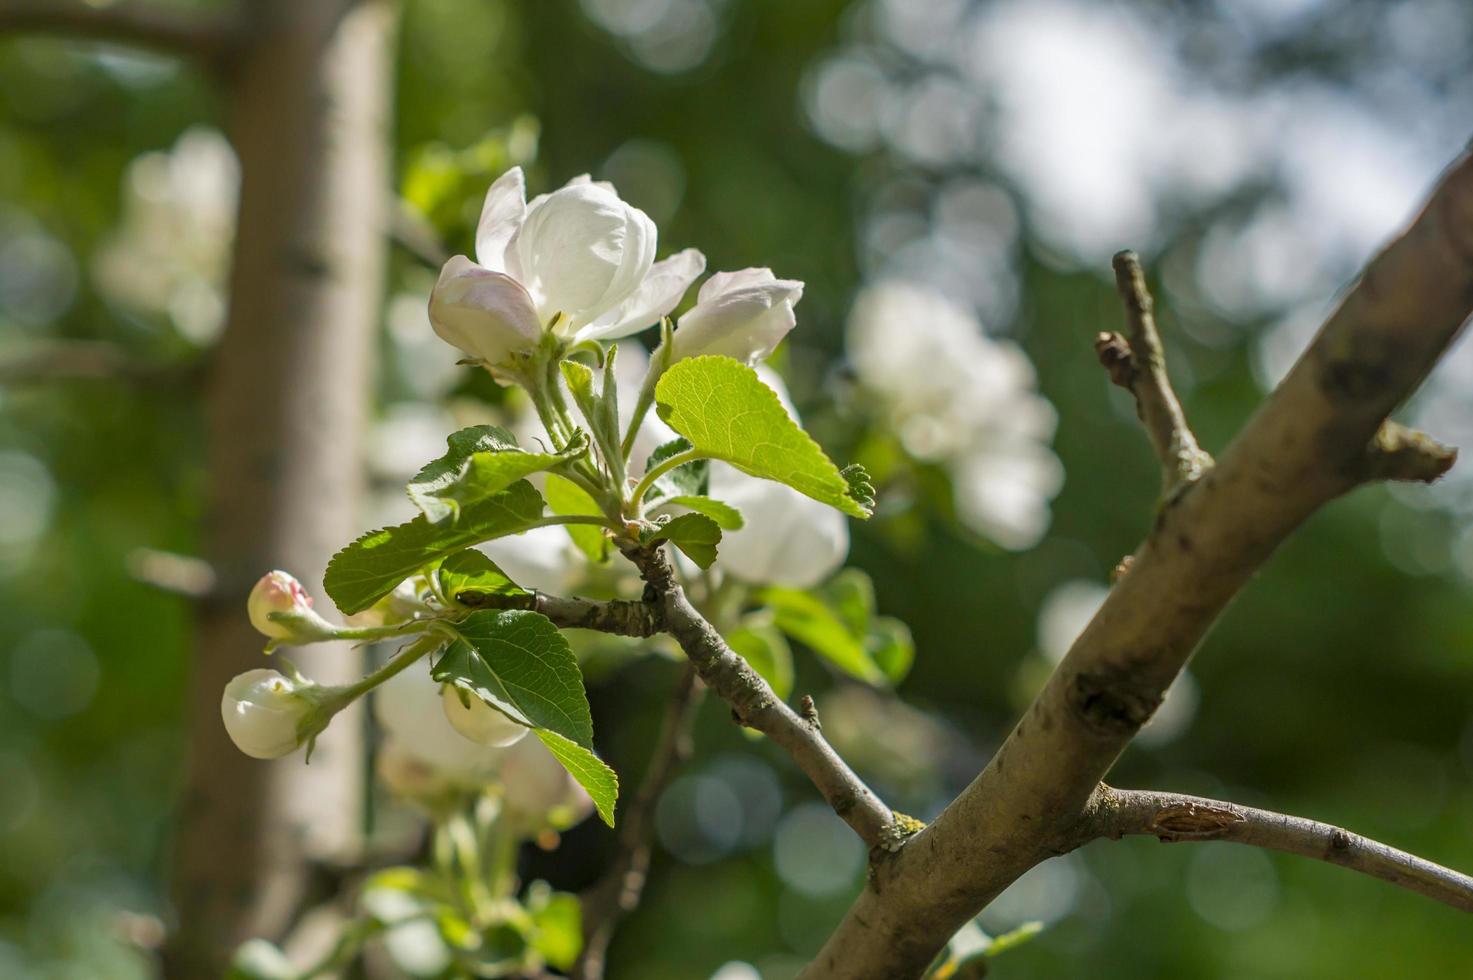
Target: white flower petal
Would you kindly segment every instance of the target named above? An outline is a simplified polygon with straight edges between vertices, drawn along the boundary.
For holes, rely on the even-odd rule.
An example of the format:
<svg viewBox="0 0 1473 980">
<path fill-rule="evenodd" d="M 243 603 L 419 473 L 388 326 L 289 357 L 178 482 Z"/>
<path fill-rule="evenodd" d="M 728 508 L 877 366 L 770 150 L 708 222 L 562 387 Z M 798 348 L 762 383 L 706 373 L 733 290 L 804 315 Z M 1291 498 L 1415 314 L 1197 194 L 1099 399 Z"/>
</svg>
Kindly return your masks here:
<svg viewBox="0 0 1473 980">
<path fill-rule="evenodd" d="M 615 310 L 579 331 L 577 339 L 615 339 L 635 333 L 658 322 L 677 306 L 691 284 L 705 269 L 706 257 L 697 249 L 689 248 L 655 263 L 643 281 L 629 297 Z"/>
<path fill-rule="evenodd" d="M 739 509 L 746 523 L 741 530 L 725 533 L 718 548 L 718 567 L 746 582 L 808 589 L 822 582 L 844 564 L 850 540 L 844 515 L 784 485 L 750 477 L 724 464 L 712 463 L 710 495 Z"/>
<path fill-rule="evenodd" d="M 696 306 L 682 316 L 674 336 L 674 359 L 707 354 L 725 355 L 751 365 L 769 356 L 796 323 L 794 307 L 801 299 L 804 285 L 801 281 L 776 279 L 768 269 L 750 269 L 715 274 L 702 286 Z"/>
<path fill-rule="evenodd" d="M 442 709 L 440 685 L 427 676 L 423 665 L 415 665 L 389 679 L 374 691 L 374 714 L 379 724 L 401 750 L 420 762 L 450 777 L 470 782 L 483 780 L 491 775 L 500 763 L 501 753 L 497 749 L 470 741 L 454 729 Z"/>
<path fill-rule="evenodd" d="M 520 166 L 512 168 L 495 181 L 488 190 L 478 223 L 476 237 L 476 255 L 480 266 L 495 272 L 506 272 L 506 247 L 526 217 L 525 179 Z"/>
<path fill-rule="evenodd" d="M 535 200 L 507 249 L 507 271 L 527 288 L 543 324 L 560 312 L 566 319 L 558 326 L 559 333 L 571 337 L 580 328 L 615 309 L 641 284 L 653 264 L 657 234 L 653 224 L 645 213 L 622 202 L 609 186 L 588 182 L 572 184 Z"/>
<path fill-rule="evenodd" d="M 432 292 L 429 305 L 429 318 L 436 334 L 471 357 L 492 365 L 503 363 L 512 352 L 532 350 L 542 333 L 537 314 L 525 289 L 510 276 L 477 265 L 464 256 L 455 256 L 446 263 Z"/>
<path fill-rule="evenodd" d="M 274 759 L 290 754 L 298 747 L 298 727 L 312 710 L 311 702 L 296 694 L 297 684 L 274 669 L 259 668 L 242 673 L 231 680 L 223 692 L 221 706 L 222 720 L 230 738 L 243 753 L 258 759 Z"/>
</svg>

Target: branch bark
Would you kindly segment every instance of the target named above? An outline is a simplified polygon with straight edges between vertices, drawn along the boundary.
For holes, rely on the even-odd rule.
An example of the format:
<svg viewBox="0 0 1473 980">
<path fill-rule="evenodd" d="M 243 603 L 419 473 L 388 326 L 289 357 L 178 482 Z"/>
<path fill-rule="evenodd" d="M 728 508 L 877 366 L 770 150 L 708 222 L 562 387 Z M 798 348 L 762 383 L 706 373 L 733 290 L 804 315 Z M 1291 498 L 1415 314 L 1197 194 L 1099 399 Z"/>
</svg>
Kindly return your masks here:
<svg viewBox="0 0 1473 980">
<path fill-rule="evenodd" d="M 245 757 L 227 739 L 218 711 L 222 688 L 235 673 L 262 665 L 262 639 L 246 621 L 246 597 L 253 580 L 267 568 L 288 568 L 311 581 L 357 526 L 361 454 L 387 248 L 388 127 L 396 5 L 390 0 L 255 0 L 242 6 L 250 41 L 238 52 L 228 81 L 229 133 L 241 161 L 242 180 L 227 324 L 213 367 L 207 403 L 209 488 L 206 559 L 218 575 L 218 588 L 200 608 L 196 654 L 189 686 L 188 780 L 178 815 L 173 889 L 179 924 L 165 956 L 170 976 L 219 976 L 234 946 L 251 935 L 280 940 L 308 896 L 313 861 L 352 859 L 361 842 L 364 767 L 361 725 L 353 709 L 320 737 L 309 769 L 298 757 L 266 763 Z M 348 683 L 360 677 L 361 654 L 342 643 L 289 652 L 302 671 L 324 683 Z"/>
<path fill-rule="evenodd" d="M 544 615 L 560 628 L 578 628 L 637 638 L 651 637 L 665 630 L 663 613 L 659 606 L 643 601 L 616 600 L 600 601 L 556 596 L 534 591 L 530 596 L 497 596 L 463 595 L 455 597 L 461 604 L 479 608 L 512 609 L 528 609 Z"/>
<path fill-rule="evenodd" d="M 222 61 L 233 52 L 242 35 L 242 18 L 234 11 L 187 9 L 156 4 L 147 0 L 122 0 L 102 6 L 79 0 L 0 0 L 0 33 L 37 33 L 133 45 L 170 54 L 184 55 L 206 61 Z"/>
<path fill-rule="evenodd" d="M 1125 307 L 1128 337 L 1110 333 L 1101 334 L 1094 343 L 1098 356 L 1116 384 L 1132 392 L 1136 401 L 1138 415 L 1163 466 L 1163 482 L 1168 490 L 1180 483 L 1197 480 L 1213 463 L 1211 456 L 1202 450 L 1190 428 L 1166 370 L 1163 349 L 1154 318 L 1154 307 L 1137 254 L 1122 250 L 1113 259 L 1117 285 Z"/>
<path fill-rule="evenodd" d="M 891 857 L 880 855 L 864 890 L 803 977 L 816 978 L 898 978 L 918 976 L 955 931 L 1030 867 L 1072 846 L 1071 833 L 1100 781 L 1146 719 L 1221 611 L 1281 542 L 1315 510 L 1366 479 L 1365 458 L 1388 413 L 1414 390 L 1458 334 L 1473 308 L 1473 157 L 1464 155 L 1443 177 L 1416 222 L 1373 261 L 1290 373 L 1209 471 L 1165 500 L 1149 535 L 1102 607 L 983 772 L 936 820 Z"/>
<path fill-rule="evenodd" d="M 1102 785 L 1091 802 L 1082 825 L 1089 838 L 1107 837 L 1116 840 L 1129 835 L 1151 835 L 1164 842 L 1199 841 L 1229 841 L 1319 860 L 1353 870 L 1423 895 L 1463 911 L 1473 912 L 1473 878 L 1403 851 L 1325 823 L 1219 801 L 1171 793 L 1118 789 Z"/>
<path fill-rule="evenodd" d="M 890 842 L 895 816 L 824 739 L 818 725 L 798 715 L 774 693 L 764 679 L 733 650 L 687 599 L 664 552 L 657 547 L 628 547 L 623 552 L 639 569 L 647 585 L 647 599 L 662 609 L 665 628 L 691 660 L 703 682 L 729 705 L 737 722 L 764 734 L 790 755 L 840 817 L 872 848 Z"/>
<path fill-rule="evenodd" d="M 656 806 L 675 773 L 691 754 L 691 728 L 701 699 L 695 666 L 688 663 L 682 670 L 662 723 L 659 741 L 635 797 L 622 817 L 616 852 L 606 873 L 582 897 L 584 947 L 572 972 L 574 980 L 603 980 L 607 950 L 620 921 L 638 906 L 647 880 L 651 850 L 651 825 Z"/>
</svg>

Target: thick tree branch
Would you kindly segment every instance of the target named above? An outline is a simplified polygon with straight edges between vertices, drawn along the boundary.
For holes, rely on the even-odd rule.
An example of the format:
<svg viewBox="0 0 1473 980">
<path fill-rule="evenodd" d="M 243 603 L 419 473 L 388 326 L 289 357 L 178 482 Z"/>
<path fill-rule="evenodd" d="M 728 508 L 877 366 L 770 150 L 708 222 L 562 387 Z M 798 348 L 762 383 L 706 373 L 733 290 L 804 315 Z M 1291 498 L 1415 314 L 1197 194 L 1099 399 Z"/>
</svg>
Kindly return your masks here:
<svg viewBox="0 0 1473 980">
<path fill-rule="evenodd" d="M 762 677 L 733 650 L 687 599 L 665 554 L 657 547 L 629 547 L 623 552 L 638 567 L 647 584 L 647 598 L 662 609 L 666 629 L 689 657 L 703 681 L 731 707 L 735 721 L 764 734 L 790 755 L 818 789 L 830 806 L 871 848 L 891 840 L 894 818 L 891 812 L 863 782 L 822 736 L 818 726 L 801 717 L 776 695 Z"/>
<path fill-rule="evenodd" d="M 1082 827 L 1089 838 L 1151 835 L 1164 842 L 1195 841 L 1230 841 L 1315 859 L 1354 870 L 1426 896 L 1460 910 L 1473 912 L 1473 878 L 1416 856 L 1334 826 L 1298 817 L 1223 802 L 1172 793 L 1117 789 L 1102 785 L 1088 808 Z"/>
<path fill-rule="evenodd" d="M 1415 223 L 1373 261 L 1290 373 L 1210 470 L 1166 499 L 1149 535 L 1102 607 L 984 771 L 938 818 L 894 855 L 875 862 L 869 882 L 804 978 L 900 978 L 918 976 L 956 929 L 1029 868 L 1072 845 L 1069 832 L 1114 761 L 1159 704 L 1166 689 L 1229 601 L 1283 540 L 1316 509 L 1364 480 L 1367 451 L 1390 411 L 1415 389 L 1460 331 L 1473 308 L 1473 156 L 1464 156 L 1446 173 Z"/>
<path fill-rule="evenodd" d="M 1118 290 L 1125 307 L 1128 336 L 1111 333 L 1100 333 L 1095 342 L 1096 351 L 1114 383 L 1132 392 L 1136 401 L 1138 415 L 1163 466 L 1163 481 L 1168 490 L 1181 483 L 1195 481 L 1214 463 L 1211 457 L 1199 447 L 1168 377 L 1162 345 L 1154 319 L 1153 304 L 1137 254 L 1131 251 L 1123 251 L 1115 255 L 1113 262 Z"/>
<path fill-rule="evenodd" d="M 240 19 L 234 11 L 224 12 L 185 8 L 142 0 L 119 0 L 111 3 L 97 4 L 76 0 L 0 0 L 0 34 L 21 33 L 39 33 L 132 45 L 212 61 L 224 59 L 233 51 L 242 34 Z"/>
<path fill-rule="evenodd" d="M 675 773 L 691 754 L 691 729 L 702 692 L 693 663 L 684 667 L 668 705 L 656 748 L 638 790 L 619 822 L 620 831 L 615 855 L 603 877 L 582 896 L 584 947 L 572 974 L 578 980 L 602 980 L 607 951 L 619 922 L 639 905 L 647 878 L 651 851 L 651 828 L 655 807 Z"/>
</svg>

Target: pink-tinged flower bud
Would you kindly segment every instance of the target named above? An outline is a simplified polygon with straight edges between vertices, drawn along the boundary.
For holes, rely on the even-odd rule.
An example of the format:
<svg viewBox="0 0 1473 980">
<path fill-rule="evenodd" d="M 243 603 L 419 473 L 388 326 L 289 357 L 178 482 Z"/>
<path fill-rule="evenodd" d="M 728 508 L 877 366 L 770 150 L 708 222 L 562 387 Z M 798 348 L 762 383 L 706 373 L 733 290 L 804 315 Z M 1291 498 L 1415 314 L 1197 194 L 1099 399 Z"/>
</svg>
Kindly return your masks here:
<svg viewBox="0 0 1473 980">
<path fill-rule="evenodd" d="M 247 609 L 251 624 L 264 635 L 276 642 L 309 642 L 333 638 L 337 630 L 313 610 L 311 598 L 299 581 L 286 572 L 276 570 L 262 577 L 253 588 L 248 600 Z"/>
<path fill-rule="evenodd" d="M 802 297 L 804 285 L 801 281 L 777 279 L 769 268 L 754 268 L 733 272 L 719 272 L 710 277 L 699 291 L 697 304 L 680 318 L 673 340 L 673 361 L 700 355 L 723 355 L 751 365 L 768 357 L 796 323 L 794 308 Z"/>
<path fill-rule="evenodd" d="M 315 700 L 301 692 L 304 686 L 274 670 L 260 668 L 238 675 L 226 686 L 221 703 L 222 720 L 232 741 L 245 754 L 257 759 L 276 759 L 295 751 L 308 735 L 304 723 L 317 710 Z"/>
<path fill-rule="evenodd" d="M 530 729 L 513 721 L 500 711 L 473 695 L 463 694 L 453 685 L 446 684 L 441 695 L 443 710 L 452 727 L 463 737 L 479 744 L 499 748 L 509 746 L 521 740 Z"/>
</svg>

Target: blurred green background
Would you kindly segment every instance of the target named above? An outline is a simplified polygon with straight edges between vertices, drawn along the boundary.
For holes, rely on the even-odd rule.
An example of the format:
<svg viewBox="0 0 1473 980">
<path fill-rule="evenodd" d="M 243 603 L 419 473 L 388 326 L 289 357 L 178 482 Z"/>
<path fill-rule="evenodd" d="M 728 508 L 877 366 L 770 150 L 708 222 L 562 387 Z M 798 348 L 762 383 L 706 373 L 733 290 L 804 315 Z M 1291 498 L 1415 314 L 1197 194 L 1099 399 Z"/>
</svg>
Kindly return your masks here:
<svg viewBox="0 0 1473 980">
<path fill-rule="evenodd" d="M 1120 325 L 1107 259 L 1116 248 L 1136 247 L 1151 268 L 1175 377 L 1204 446 L 1220 451 L 1364 259 L 1396 229 L 1473 130 L 1473 8 L 1456 0 L 1269 0 L 1089 3 L 1084 0 L 408 0 L 399 41 L 395 151 L 399 193 L 460 251 L 486 184 L 511 158 L 527 160 L 534 192 L 586 171 L 611 179 L 660 225 L 661 251 L 697 244 L 719 269 L 765 264 L 808 285 L 780 365 L 806 421 L 837 458 L 868 458 L 885 475 L 881 518 L 853 530 L 852 560 L 875 578 L 881 611 L 910 623 L 919 655 L 897 698 L 838 679 L 801 654 L 797 690 L 817 693 L 831 735 L 893 806 L 928 818 L 976 773 L 1151 522 L 1158 475 L 1126 396 L 1110 388 L 1090 349 L 1094 333 Z M 235 180 L 211 81 L 174 61 L 111 47 L 25 37 L 0 42 L 0 977 L 147 976 L 118 938 L 166 911 L 171 807 L 179 791 L 190 602 L 156 588 L 158 553 L 195 554 L 204 480 L 199 394 L 218 330 Z M 1473 483 L 1455 474 L 1437 488 L 1363 490 L 1311 520 L 1233 606 L 1112 783 L 1218 795 L 1337 823 L 1458 868 L 1473 869 Z M 1033 871 L 981 918 L 993 930 L 1039 918 L 1050 925 L 1040 938 L 996 961 L 997 977 L 1449 977 L 1467 973 L 1473 936 L 1463 915 L 1347 871 L 1221 844 L 1170 847 L 1139 840 L 1097 844 Z M 718 704 L 704 706 L 695 755 L 660 807 L 655 872 L 643 906 L 614 941 L 613 978 L 789 978 L 838 920 L 861 880 L 864 854 L 779 753 L 742 737 Z M 1067 479 L 1036 491 L 1048 525 L 1008 538 L 960 520 L 946 466 L 914 460 L 875 417 L 844 351 L 846 323 L 861 287 L 896 280 L 922 283 L 976 314 L 988 336 L 1021 344 L 1059 418 L 1052 444 Z M 374 473 L 395 453 L 428 459 L 443 431 L 407 449 L 404 435 L 458 379 L 422 317 L 433 269 L 396 248 L 385 302 Z M 673 665 L 650 659 L 596 678 L 590 691 L 602 752 L 631 784 L 651 746 Z M 1406 414 L 1454 444 L 1473 434 L 1473 349 L 1462 345 Z M 555 852 L 526 855 L 525 871 L 572 891 L 596 878 L 611 836 L 589 820 Z M 91 376 L 43 378 L 38 348 Z"/>
</svg>

